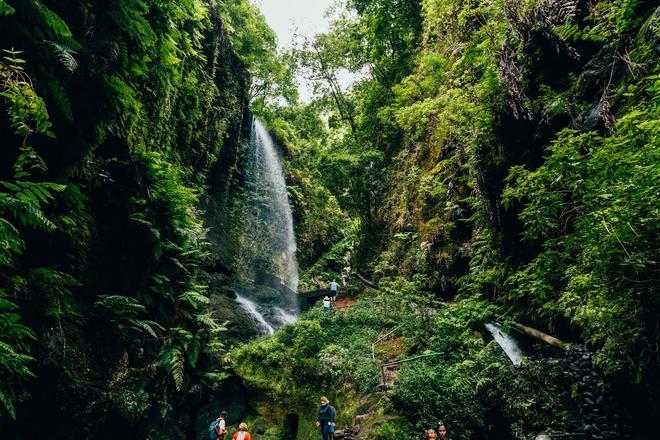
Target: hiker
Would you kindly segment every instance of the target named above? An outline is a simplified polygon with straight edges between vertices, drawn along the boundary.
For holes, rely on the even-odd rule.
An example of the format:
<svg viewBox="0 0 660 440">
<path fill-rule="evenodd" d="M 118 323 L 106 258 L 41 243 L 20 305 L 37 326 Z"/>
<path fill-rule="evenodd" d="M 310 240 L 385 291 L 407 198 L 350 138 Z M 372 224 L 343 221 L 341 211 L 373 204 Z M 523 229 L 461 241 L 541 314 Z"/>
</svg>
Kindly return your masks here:
<svg viewBox="0 0 660 440">
<path fill-rule="evenodd" d="M 249 432 L 247 432 L 247 425 L 245 422 L 241 422 L 238 428 L 238 432 L 234 433 L 232 439 L 233 440 L 251 440 L 251 436 Z"/>
<path fill-rule="evenodd" d="M 337 290 L 339 286 L 337 282 L 333 279 L 330 285 L 330 297 L 332 302 L 334 302 L 336 299 L 337 294 Z"/>
<path fill-rule="evenodd" d="M 209 427 L 210 439 L 213 440 L 224 440 L 227 432 L 226 429 L 226 416 L 229 414 L 225 411 L 222 411 L 217 419 L 211 423 Z"/>
<path fill-rule="evenodd" d="M 319 399 L 321 404 L 316 422 L 316 426 L 320 428 L 323 440 L 329 440 L 334 437 L 334 432 L 336 413 L 335 409 L 331 406 L 327 397 L 323 396 Z"/>
<path fill-rule="evenodd" d="M 425 431 L 425 440 L 436 440 L 438 437 L 436 431 L 433 429 L 429 429 Z"/>
<path fill-rule="evenodd" d="M 345 266 L 342 271 L 342 275 L 341 273 L 342 279 L 342 283 L 344 287 L 348 285 L 348 283 L 350 280 L 350 272 L 351 270 L 349 266 Z"/>
<path fill-rule="evenodd" d="M 443 421 L 439 421 L 437 427 L 436 431 L 437 429 L 438 439 L 441 440 L 451 440 L 447 434 L 447 429 Z"/>
<path fill-rule="evenodd" d="M 329 297 L 327 296 L 326 295 L 323 299 L 323 306 L 324 314 L 327 315 L 330 313 L 331 302 Z"/>
</svg>

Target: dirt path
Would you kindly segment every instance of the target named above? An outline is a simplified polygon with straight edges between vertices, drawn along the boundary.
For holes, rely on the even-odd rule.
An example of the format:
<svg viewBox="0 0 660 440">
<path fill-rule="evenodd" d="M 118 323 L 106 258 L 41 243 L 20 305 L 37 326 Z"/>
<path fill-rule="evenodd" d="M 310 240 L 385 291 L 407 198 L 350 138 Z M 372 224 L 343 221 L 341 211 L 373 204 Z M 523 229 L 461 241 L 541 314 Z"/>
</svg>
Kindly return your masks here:
<svg viewBox="0 0 660 440">
<path fill-rule="evenodd" d="M 358 300 L 351 298 L 347 298 L 343 299 L 337 299 L 334 304 L 334 307 L 339 311 L 345 311 L 351 306 L 356 304 Z"/>
</svg>

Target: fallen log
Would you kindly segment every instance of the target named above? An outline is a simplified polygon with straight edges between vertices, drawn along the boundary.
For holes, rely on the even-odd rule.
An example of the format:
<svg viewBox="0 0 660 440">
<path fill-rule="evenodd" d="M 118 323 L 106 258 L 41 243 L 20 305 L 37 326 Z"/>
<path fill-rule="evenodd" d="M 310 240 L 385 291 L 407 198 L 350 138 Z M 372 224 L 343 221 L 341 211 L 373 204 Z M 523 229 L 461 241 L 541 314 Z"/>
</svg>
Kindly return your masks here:
<svg viewBox="0 0 660 440">
<path fill-rule="evenodd" d="M 571 348 L 571 344 L 563 341 L 555 337 L 525 325 L 519 323 L 511 320 L 510 324 L 512 327 L 526 334 L 542 341 L 552 346 L 559 348 L 563 350 L 568 350 Z"/>
<path fill-rule="evenodd" d="M 369 287 L 378 290 L 378 286 L 377 286 L 371 281 L 365 278 L 358 273 L 355 273 L 356 277 Z"/>
</svg>

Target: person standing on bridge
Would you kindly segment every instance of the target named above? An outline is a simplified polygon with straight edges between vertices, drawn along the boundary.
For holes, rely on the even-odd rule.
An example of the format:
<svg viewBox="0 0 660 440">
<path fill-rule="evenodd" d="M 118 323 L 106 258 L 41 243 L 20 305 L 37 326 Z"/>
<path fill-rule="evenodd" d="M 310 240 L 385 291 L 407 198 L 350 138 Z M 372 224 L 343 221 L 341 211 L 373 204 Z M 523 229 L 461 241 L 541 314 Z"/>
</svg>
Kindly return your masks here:
<svg viewBox="0 0 660 440">
<path fill-rule="evenodd" d="M 334 279 L 333 279 L 330 285 L 330 297 L 332 302 L 334 302 L 336 300 L 337 292 L 339 285 Z"/>
<path fill-rule="evenodd" d="M 325 396 L 321 396 L 320 401 L 321 405 L 319 411 L 316 423 L 316 426 L 320 428 L 323 440 L 329 440 L 334 437 L 334 429 L 336 416 L 336 412 L 334 408 L 330 404 L 329 399 Z"/>
</svg>

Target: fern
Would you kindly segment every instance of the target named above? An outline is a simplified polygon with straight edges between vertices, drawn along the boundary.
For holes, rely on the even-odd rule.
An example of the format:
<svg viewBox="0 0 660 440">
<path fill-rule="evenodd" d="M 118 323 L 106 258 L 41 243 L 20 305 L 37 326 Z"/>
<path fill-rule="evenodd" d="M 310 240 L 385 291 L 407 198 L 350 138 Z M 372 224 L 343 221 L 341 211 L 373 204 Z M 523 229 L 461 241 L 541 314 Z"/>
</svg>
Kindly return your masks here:
<svg viewBox="0 0 660 440">
<path fill-rule="evenodd" d="M 13 420 L 16 416 L 14 403 L 16 400 L 16 396 L 13 387 L 17 384 L 19 379 L 34 377 L 28 366 L 28 364 L 34 360 L 31 356 L 17 352 L 12 346 L 5 342 L 0 341 L 0 377 L 9 377 L 15 379 L 8 383 L 0 383 L 0 409 L 4 410 Z M 0 313 L 0 328 L 6 327 L 8 317 L 17 315 L 11 315 Z M 3 338 L 11 337 L 11 334 L 3 334 Z"/>
<path fill-rule="evenodd" d="M 208 297 L 195 291 L 189 291 L 182 294 L 178 297 L 179 302 L 186 303 L 196 308 L 209 303 L 210 301 Z"/>
<path fill-rule="evenodd" d="M 192 334 L 183 328 L 178 327 L 170 329 L 170 334 L 161 350 L 159 363 L 171 376 L 174 381 L 177 390 L 181 390 L 183 383 L 184 377 L 185 355 L 190 345 L 194 338 Z"/>
<path fill-rule="evenodd" d="M 15 419 L 16 417 L 15 407 L 13 403 L 14 397 L 9 395 L 4 392 L 2 388 L 0 388 L 0 405 L 1 405 L 0 409 L 4 409 L 10 417 L 11 419 Z"/>
<path fill-rule="evenodd" d="M 14 8 L 13 8 L 7 4 L 4 0 L 0 0 L 0 16 L 13 14 L 15 12 Z"/>
<path fill-rule="evenodd" d="M 173 348 L 169 354 L 170 358 L 169 367 L 169 371 L 172 376 L 174 380 L 175 384 L 177 390 L 181 390 L 183 382 L 184 376 L 184 358 L 183 354 L 181 350 L 177 348 Z"/>
<path fill-rule="evenodd" d="M 74 122 L 74 117 L 72 107 L 67 92 L 57 79 L 53 79 L 47 82 L 48 91 L 53 100 L 62 113 L 69 121 Z"/>
<path fill-rule="evenodd" d="M 26 364 L 34 359 L 31 356 L 18 353 L 8 344 L 0 341 L 0 365 L 2 369 L 11 374 L 26 377 L 33 375 Z"/>
<path fill-rule="evenodd" d="M 64 68 L 71 73 L 73 73 L 77 69 L 78 65 L 73 55 L 77 54 L 74 50 L 64 45 L 53 42 L 54 41 L 45 40 L 44 43 L 53 49 L 53 52 Z"/>
<path fill-rule="evenodd" d="M 132 297 L 117 295 L 101 295 L 99 300 L 96 301 L 95 306 L 100 309 L 109 314 L 123 316 L 137 316 L 138 313 L 145 311 L 145 307 Z"/>
<path fill-rule="evenodd" d="M 76 42 L 73 39 L 73 35 L 67 24 L 56 14 L 47 7 L 39 0 L 32 0 L 32 4 L 37 14 L 44 21 L 44 27 L 51 31 L 53 35 L 69 41 Z M 75 43 L 78 49 L 79 44 Z"/>
<path fill-rule="evenodd" d="M 146 333 L 155 339 L 159 338 L 158 332 L 165 332 L 165 328 L 157 322 L 152 320 L 141 319 L 140 316 L 146 314 L 147 308 L 136 299 L 131 297 L 118 295 L 103 295 L 94 303 L 95 311 L 98 316 L 112 324 L 118 329 L 121 337 L 128 338 L 135 334 L 141 335 Z"/>
<path fill-rule="evenodd" d="M 199 334 L 194 337 L 189 346 L 187 352 L 188 356 L 188 360 L 190 364 L 194 369 L 198 361 L 201 352 L 201 348 L 202 344 L 201 343 L 200 336 Z"/>
<path fill-rule="evenodd" d="M 164 327 L 155 321 L 130 319 L 129 322 L 131 324 L 131 328 L 139 332 L 145 332 L 150 335 L 154 338 L 159 338 L 155 330 L 165 331 Z"/>
</svg>

